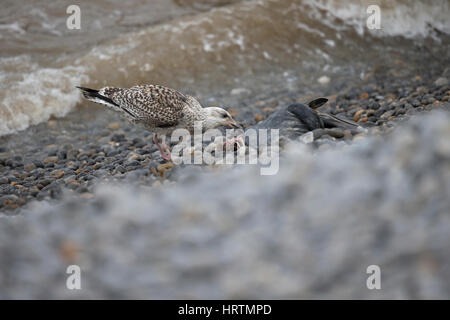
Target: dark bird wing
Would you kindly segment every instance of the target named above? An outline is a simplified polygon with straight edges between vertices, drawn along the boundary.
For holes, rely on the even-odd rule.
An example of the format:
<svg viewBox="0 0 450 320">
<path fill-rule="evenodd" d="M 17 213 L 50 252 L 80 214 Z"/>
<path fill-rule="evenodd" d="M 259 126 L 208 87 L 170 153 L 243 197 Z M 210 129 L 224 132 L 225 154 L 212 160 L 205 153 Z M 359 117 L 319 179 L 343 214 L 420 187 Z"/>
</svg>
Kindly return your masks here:
<svg viewBox="0 0 450 320">
<path fill-rule="evenodd" d="M 318 108 L 327 102 L 329 100 L 326 98 L 318 98 L 308 103 L 308 106 L 313 109 L 317 109 Z"/>
<path fill-rule="evenodd" d="M 334 127 L 355 128 L 360 126 L 360 125 L 350 120 L 337 117 L 328 113 L 321 112 L 316 110 L 317 113 L 320 117 L 325 127 Z M 316 109 L 325 104 L 328 100 L 329 99 L 323 98 L 318 98 L 308 103 L 308 106 L 313 109 Z"/>
<path fill-rule="evenodd" d="M 303 123 L 307 130 L 310 131 L 319 128 L 323 128 L 324 124 L 322 120 L 319 116 L 314 110 L 307 106 L 301 103 L 296 103 L 288 106 L 287 110 L 296 116 L 299 121 Z"/>
<path fill-rule="evenodd" d="M 319 112 L 318 113 L 324 123 L 325 127 L 338 127 L 351 129 L 359 127 L 360 125 L 350 120 L 341 118 L 327 113 Z"/>
<path fill-rule="evenodd" d="M 187 101 L 186 97 L 178 91 L 165 87 L 157 85 L 139 85 L 127 89 L 117 88 L 110 88 L 105 90 L 104 95 L 108 96 L 111 100 L 122 108 L 126 112 L 132 115 L 135 121 L 140 122 L 144 122 L 148 125 L 159 127 L 175 126 L 183 116 L 183 109 L 186 105 Z"/>
</svg>

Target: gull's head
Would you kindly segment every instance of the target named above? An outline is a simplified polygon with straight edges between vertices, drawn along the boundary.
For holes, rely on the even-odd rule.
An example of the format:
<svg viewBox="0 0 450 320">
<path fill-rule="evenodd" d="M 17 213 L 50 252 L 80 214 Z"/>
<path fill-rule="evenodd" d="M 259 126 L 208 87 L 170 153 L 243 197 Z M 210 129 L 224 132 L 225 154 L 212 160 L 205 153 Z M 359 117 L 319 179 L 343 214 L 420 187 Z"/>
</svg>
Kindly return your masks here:
<svg viewBox="0 0 450 320">
<path fill-rule="evenodd" d="M 209 107 L 204 109 L 206 116 L 204 123 L 205 129 L 211 129 L 216 128 L 221 126 L 225 126 L 231 128 L 242 128 L 232 117 L 229 112 L 222 108 L 218 107 Z"/>
</svg>

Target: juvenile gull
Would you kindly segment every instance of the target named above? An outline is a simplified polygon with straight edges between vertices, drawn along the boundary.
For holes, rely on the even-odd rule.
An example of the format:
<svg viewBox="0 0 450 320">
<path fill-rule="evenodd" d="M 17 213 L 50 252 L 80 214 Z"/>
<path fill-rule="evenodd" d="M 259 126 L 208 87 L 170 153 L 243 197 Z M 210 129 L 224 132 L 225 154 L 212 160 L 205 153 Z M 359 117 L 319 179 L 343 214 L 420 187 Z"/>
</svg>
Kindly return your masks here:
<svg viewBox="0 0 450 320">
<path fill-rule="evenodd" d="M 182 128 L 186 129 L 192 133 L 194 128 L 194 122 L 201 121 L 204 130 L 225 126 L 233 128 L 240 128 L 238 124 L 226 110 L 218 107 L 213 107 L 203 108 L 196 99 L 188 95 L 183 94 L 173 89 L 158 85 L 138 85 L 130 88 L 105 87 L 97 90 L 81 87 L 77 87 L 82 91 L 83 95 L 87 100 L 107 106 L 121 113 L 131 122 L 137 124 L 141 124 L 147 129 L 153 133 L 153 141 L 157 146 L 164 160 L 171 160 L 171 155 L 168 147 L 163 140 L 162 147 L 158 141 L 158 137 L 162 135 L 166 136 L 171 134 L 175 129 Z"/>
</svg>

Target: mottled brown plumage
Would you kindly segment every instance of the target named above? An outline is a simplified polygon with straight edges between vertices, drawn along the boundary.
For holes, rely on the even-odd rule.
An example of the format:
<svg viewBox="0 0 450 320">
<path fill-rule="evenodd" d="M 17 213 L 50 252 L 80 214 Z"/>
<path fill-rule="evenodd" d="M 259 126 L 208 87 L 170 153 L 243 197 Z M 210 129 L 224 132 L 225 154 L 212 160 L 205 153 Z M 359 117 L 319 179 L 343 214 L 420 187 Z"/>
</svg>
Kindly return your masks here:
<svg viewBox="0 0 450 320">
<path fill-rule="evenodd" d="M 129 111 L 133 122 L 141 122 L 145 124 L 149 127 L 168 127 L 175 126 L 183 117 L 183 110 L 187 105 L 188 99 L 182 94 L 174 90 L 165 87 L 154 85 L 142 85 L 126 89 L 118 88 L 104 88 L 99 91 L 100 94 L 108 97 L 121 107 L 125 111 Z"/>
<path fill-rule="evenodd" d="M 158 85 L 138 85 L 130 88 L 105 87 L 99 90 L 79 87 L 86 99 L 93 102 L 105 105 L 123 114 L 127 119 L 136 124 L 140 124 L 154 133 L 154 137 L 155 143 L 159 146 L 157 142 L 157 135 L 170 135 L 175 129 L 184 128 L 192 132 L 196 121 L 200 121 L 204 130 L 221 126 L 240 127 L 225 109 L 215 107 L 203 108 L 197 100 L 189 95 L 185 95 L 173 89 Z"/>
</svg>

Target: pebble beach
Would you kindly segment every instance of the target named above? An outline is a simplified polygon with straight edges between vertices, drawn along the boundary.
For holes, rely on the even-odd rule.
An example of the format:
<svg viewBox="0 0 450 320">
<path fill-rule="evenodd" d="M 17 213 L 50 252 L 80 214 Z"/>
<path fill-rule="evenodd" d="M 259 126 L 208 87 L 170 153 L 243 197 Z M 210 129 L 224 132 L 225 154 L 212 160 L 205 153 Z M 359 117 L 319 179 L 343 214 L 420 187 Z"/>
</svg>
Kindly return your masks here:
<svg viewBox="0 0 450 320">
<path fill-rule="evenodd" d="M 6 48 L 0 56 L 0 299 L 446 299 L 450 298 L 450 260 L 447 253 L 450 240 L 450 33 L 448 1 L 378 1 L 383 15 L 381 30 L 367 29 L 365 1 L 266 0 L 258 1 L 126 1 L 94 1 L 81 5 L 84 20 L 81 30 L 66 30 L 66 0 L 51 4 L 10 1 L 0 15 L 0 32 Z M 279 169 L 274 175 L 261 175 L 261 165 L 179 164 L 163 160 L 150 132 L 128 122 L 116 112 L 82 99 L 76 86 L 99 89 L 105 86 L 129 87 L 147 83 L 164 85 L 196 97 L 204 107 L 221 106 L 247 130 L 266 128 L 279 130 Z M 302 117 L 291 108 L 321 98 L 328 100 L 314 111 L 357 123 L 357 127 L 320 127 L 307 129 Z M 73 264 L 81 268 L 82 290 L 66 289 L 67 268 Z M 378 265 L 382 273 L 381 290 L 369 290 L 366 284 L 368 266 Z"/>
</svg>

